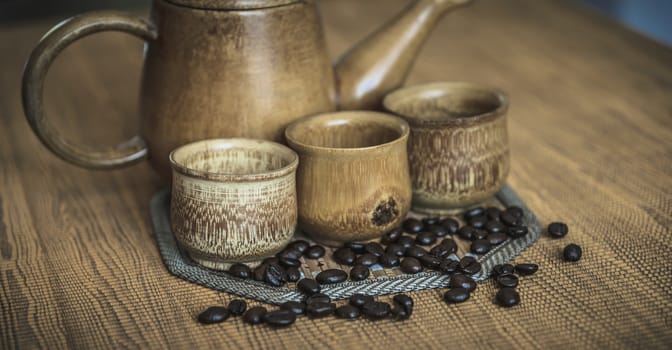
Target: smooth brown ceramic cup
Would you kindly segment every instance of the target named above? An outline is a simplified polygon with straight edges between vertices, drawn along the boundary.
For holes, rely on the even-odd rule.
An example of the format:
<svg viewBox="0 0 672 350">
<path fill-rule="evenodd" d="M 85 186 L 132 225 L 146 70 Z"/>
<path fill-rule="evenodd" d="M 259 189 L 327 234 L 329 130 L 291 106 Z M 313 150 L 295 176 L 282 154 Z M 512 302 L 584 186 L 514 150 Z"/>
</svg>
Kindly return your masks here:
<svg viewBox="0 0 672 350">
<path fill-rule="evenodd" d="M 477 84 L 460 82 L 442 82 L 408 87 L 397 90 L 386 96 L 383 103 L 387 110 L 404 118 L 412 128 L 409 143 L 409 157 L 413 188 L 413 210 L 426 213 L 442 213 L 476 204 L 495 194 L 504 184 L 509 171 L 509 151 L 506 116 L 508 105 L 508 97 L 499 90 Z"/>
<path fill-rule="evenodd" d="M 298 163 L 298 155 L 287 147 L 274 142 L 250 139 L 211 139 L 188 144 L 174 150 L 169 157 L 173 172 L 171 200 L 171 226 L 177 240 L 195 262 L 212 269 L 227 269 L 233 262 L 241 262 L 255 267 L 263 258 L 274 254 L 284 248 L 295 232 L 297 221 L 297 204 L 295 175 Z"/>
<path fill-rule="evenodd" d="M 297 174 L 297 186 L 299 205 L 299 226 L 316 241 L 331 246 L 341 246 L 344 242 L 365 241 L 377 238 L 394 227 L 398 226 L 410 209 L 411 194 L 407 150 L 409 126 L 403 119 L 387 114 L 373 112 L 356 111 L 323 114 L 302 119 L 291 124 L 285 132 L 288 143 L 301 156 Z"/>
</svg>

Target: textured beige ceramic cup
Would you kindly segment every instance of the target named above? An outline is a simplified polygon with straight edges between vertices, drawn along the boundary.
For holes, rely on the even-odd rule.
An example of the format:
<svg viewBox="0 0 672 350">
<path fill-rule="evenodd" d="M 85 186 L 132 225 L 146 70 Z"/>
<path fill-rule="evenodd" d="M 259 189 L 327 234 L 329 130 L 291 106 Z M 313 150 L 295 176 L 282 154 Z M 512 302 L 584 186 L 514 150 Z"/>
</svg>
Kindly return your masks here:
<svg viewBox="0 0 672 350">
<path fill-rule="evenodd" d="M 412 126 L 409 142 L 409 157 L 413 188 L 413 209 L 424 213 L 443 213 L 478 203 L 495 194 L 504 184 L 509 171 L 509 151 L 506 116 L 509 101 L 504 93 L 496 89 L 472 83 L 454 82 L 443 82 L 402 88 L 386 96 L 383 103 L 387 110 L 404 118 Z"/>
<path fill-rule="evenodd" d="M 194 261 L 209 268 L 226 270 L 233 262 L 242 262 L 255 267 L 262 259 L 283 249 L 290 240 L 296 228 L 297 218 L 297 204 L 295 176 L 298 163 L 298 155 L 286 146 L 268 141 L 248 139 L 211 139 L 188 144 L 173 151 L 169 157 L 173 171 L 171 201 L 171 226 L 177 240 L 186 250 Z"/>
<path fill-rule="evenodd" d="M 297 174 L 297 187 L 299 203 L 299 226 L 317 242 L 332 246 L 339 246 L 346 242 L 371 240 L 399 225 L 410 209 L 411 194 L 407 152 L 408 125 L 403 119 L 387 114 L 372 112 L 355 111 L 323 114 L 302 119 L 291 124 L 285 131 L 288 144 L 301 155 Z"/>
</svg>

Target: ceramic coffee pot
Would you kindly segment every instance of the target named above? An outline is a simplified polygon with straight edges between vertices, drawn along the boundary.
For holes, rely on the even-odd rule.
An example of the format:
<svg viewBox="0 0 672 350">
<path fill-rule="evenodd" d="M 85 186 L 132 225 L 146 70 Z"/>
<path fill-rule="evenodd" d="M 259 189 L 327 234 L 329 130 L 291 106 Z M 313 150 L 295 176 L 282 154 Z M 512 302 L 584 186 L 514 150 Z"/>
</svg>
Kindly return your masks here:
<svg viewBox="0 0 672 350">
<path fill-rule="evenodd" d="M 153 166 L 165 180 L 170 179 L 169 153 L 179 146 L 200 139 L 231 137 L 245 137 L 283 141 L 283 131 L 289 123 L 303 116 L 343 109 L 369 109 L 378 107 L 383 96 L 403 83 L 413 61 L 431 29 L 446 13 L 471 0 L 412 0 L 403 12 L 349 50 L 332 67 L 326 50 L 322 26 L 314 0 L 154 0 L 150 20 L 118 12 L 95 12 L 73 17 L 57 25 L 42 38 L 28 59 L 24 73 L 22 91 L 24 110 L 31 127 L 45 145 L 58 156 L 77 165 L 90 168 L 114 168 L 149 158 Z M 42 95 L 44 79 L 51 63 L 62 50 L 74 41 L 91 34 L 107 30 L 128 32 L 146 41 L 140 101 L 141 127 L 140 134 L 115 148 L 97 152 L 69 143 L 47 122 Z"/>
</svg>

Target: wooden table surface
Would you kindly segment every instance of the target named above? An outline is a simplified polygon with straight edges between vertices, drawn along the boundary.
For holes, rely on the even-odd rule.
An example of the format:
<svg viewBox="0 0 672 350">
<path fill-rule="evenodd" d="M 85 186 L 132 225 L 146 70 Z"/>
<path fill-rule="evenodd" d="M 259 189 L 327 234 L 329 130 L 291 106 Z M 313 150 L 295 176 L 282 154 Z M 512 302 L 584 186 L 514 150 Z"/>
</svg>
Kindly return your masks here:
<svg viewBox="0 0 672 350">
<path fill-rule="evenodd" d="M 147 202 L 161 186 L 147 164 L 112 172 L 85 171 L 58 159 L 41 146 L 24 119 L 19 95 L 22 64 L 40 36 L 59 19 L 0 26 L 0 348 L 168 348 L 204 347 L 213 348 L 283 347 L 302 348 L 443 348 L 452 345 L 458 348 L 670 348 L 672 339 L 672 51 L 566 0 L 482 0 L 448 16 L 431 36 L 410 77 L 409 83 L 443 80 L 467 80 L 499 86 L 511 95 L 509 126 L 512 160 L 509 182 L 544 223 L 559 220 L 567 222 L 571 233 L 563 240 L 542 239 L 515 260 L 539 263 L 540 272 L 521 281 L 522 304 L 506 310 L 491 303 L 496 289 L 492 280 L 482 284 L 466 304 L 445 305 L 438 290 L 413 293 L 417 306 L 412 319 L 403 323 L 300 318 L 292 328 L 280 330 L 244 325 L 239 319 L 215 326 L 200 326 L 194 319 L 204 307 L 229 301 L 234 297 L 191 284 L 170 275 L 162 263 L 151 229 Z M 92 145 L 111 145 L 135 133 L 139 74 L 141 66 L 141 43 L 128 35 L 115 33 L 92 36 L 66 50 L 51 69 L 46 86 L 46 107 L 59 130 L 70 139 Z M 402 8 L 403 0 L 323 0 L 321 4 L 330 50 L 334 56 Z M 562 263 L 557 254 L 570 241 L 584 246 L 584 258 L 576 264 Z"/>
</svg>

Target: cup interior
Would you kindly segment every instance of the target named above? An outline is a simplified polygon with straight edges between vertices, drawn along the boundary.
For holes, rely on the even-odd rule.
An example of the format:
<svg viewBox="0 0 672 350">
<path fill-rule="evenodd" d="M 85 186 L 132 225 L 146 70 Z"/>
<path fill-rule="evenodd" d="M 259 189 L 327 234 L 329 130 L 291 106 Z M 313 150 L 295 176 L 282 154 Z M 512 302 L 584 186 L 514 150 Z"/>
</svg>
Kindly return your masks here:
<svg viewBox="0 0 672 350">
<path fill-rule="evenodd" d="M 338 149 L 357 149 L 374 147 L 396 141 L 408 134 L 408 126 L 406 122 L 394 116 L 382 113 L 363 112 L 342 112 L 323 114 L 302 119 L 289 126 L 286 131 L 286 136 L 289 142 L 313 148 Z"/>
<path fill-rule="evenodd" d="M 217 178 L 244 179 L 248 177 L 262 176 L 269 177 L 279 176 L 295 169 L 298 162 L 298 156 L 294 151 L 282 145 L 269 141 L 246 139 L 213 139 L 191 143 L 178 148 L 171 153 L 170 160 L 174 169 L 190 175 L 206 178 Z"/>
</svg>

